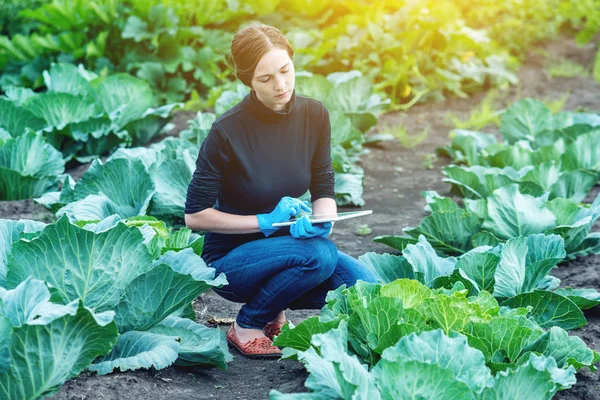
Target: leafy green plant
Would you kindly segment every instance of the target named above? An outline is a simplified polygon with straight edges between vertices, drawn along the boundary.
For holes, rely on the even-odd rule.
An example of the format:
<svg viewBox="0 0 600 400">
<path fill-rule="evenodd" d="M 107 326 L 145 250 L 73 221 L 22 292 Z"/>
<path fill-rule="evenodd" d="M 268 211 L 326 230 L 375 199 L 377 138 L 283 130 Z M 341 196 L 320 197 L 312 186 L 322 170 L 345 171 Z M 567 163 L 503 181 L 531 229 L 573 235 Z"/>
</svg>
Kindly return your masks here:
<svg viewBox="0 0 600 400">
<path fill-rule="evenodd" d="M 575 37 L 578 44 L 583 44 L 591 41 L 600 30 L 600 11 L 597 2 L 594 0 L 584 0 L 573 3 L 567 0 L 565 0 L 560 3 L 558 10 L 570 23 L 577 33 Z"/>
<path fill-rule="evenodd" d="M 473 199 L 480 199 L 487 198 L 495 189 L 511 184 L 518 184 L 520 189 L 525 193 L 541 196 L 546 191 L 550 200 L 561 197 L 578 203 L 584 200 L 588 193 L 596 184 L 598 180 L 598 174 L 585 169 L 562 170 L 561 160 L 544 162 L 536 166 L 525 166 L 518 170 L 511 167 L 499 168 L 476 166 L 467 167 L 451 165 L 442 169 L 445 176 L 444 181 L 452 185 L 452 192 L 466 198 Z"/>
<path fill-rule="evenodd" d="M 561 59 L 557 60 L 553 60 L 546 68 L 546 73 L 551 77 L 572 77 L 587 76 L 589 72 L 586 67 L 569 59 Z"/>
<path fill-rule="evenodd" d="M 215 107 L 214 105 L 216 115 L 221 115 L 236 104 L 240 102 L 250 91 L 250 89 L 244 85 L 240 83 L 236 83 L 231 90 L 225 90 L 221 92 L 215 102 Z"/>
<path fill-rule="evenodd" d="M 195 118 L 191 120 L 188 120 L 189 126 L 188 128 L 180 132 L 180 137 L 195 143 L 201 145 L 211 129 L 212 125 L 216 118 L 215 114 L 207 112 L 203 113 L 202 112 L 198 112 Z"/>
<path fill-rule="evenodd" d="M 473 129 L 478 130 L 490 125 L 500 126 L 500 118 L 504 110 L 497 110 L 494 106 L 494 102 L 498 95 L 498 91 L 489 91 L 480 104 L 477 105 L 470 113 L 467 119 L 460 119 L 451 113 L 446 113 L 446 121 L 459 129 L 468 130 Z"/>
<path fill-rule="evenodd" d="M 362 132 L 366 132 L 377 123 L 377 118 L 382 112 L 387 110 L 391 100 L 374 93 L 373 83 L 357 69 L 349 72 L 338 72 L 323 76 L 306 72 L 297 74 L 296 81 L 296 88 L 299 93 L 318 100 L 324 103 L 328 110 L 341 112 L 350 118 L 354 127 Z"/>
<path fill-rule="evenodd" d="M 420 156 L 422 161 L 423 168 L 428 169 L 433 169 L 435 168 L 435 164 L 437 160 L 437 155 L 434 153 L 425 153 Z"/>
<path fill-rule="evenodd" d="M 20 200 L 40 196 L 57 186 L 59 176 L 64 173 L 65 164 L 60 153 L 40 136 L 30 131 L 16 138 L 9 137 L 4 140 L 0 139 L 0 200 Z"/>
<path fill-rule="evenodd" d="M 155 259 L 169 251 L 174 251 L 178 252 L 186 248 L 191 248 L 195 254 L 201 256 L 204 243 L 204 237 L 192 231 L 186 227 L 176 229 L 167 226 L 165 222 L 150 216 L 141 216 L 124 219 L 120 221 L 128 226 L 135 226 L 139 228 L 144 237 L 144 242 L 152 256 Z M 84 221 L 83 226 L 91 225 L 88 221 Z"/>
<path fill-rule="evenodd" d="M 31 278 L 42 280 L 52 287 L 54 298 L 65 304 L 77 301 L 97 312 L 108 312 L 114 315 L 115 324 L 120 334 L 111 352 L 105 356 L 80 366 L 102 374 L 111 373 L 115 367 L 123 370 L 154 367 L 160 369 L 176 362 L 183 365 L 214 365 L 224 369 L 232 356 L 227 352 L 223 334 L 218 330 L 205 328 L 188 319 L 191 302 L 201 293 L 215 286 L 221 286 L 227 283 L 224 275 L 215 276 L 214 269 L 208 268 L 201 258 L 190 249 L 168 251 L 153 260 L 141 230 L 134 226 L 129 227 L 113 217 L 81 227 L 71 224 L 65 216 L 55 223 L 45 226 L 42 230 L 28 235 L 29 241 L 19 240 L 13 242 L 14 234 L 2 239 L 1 246 L 11 245 L 5 278 L 7 288 L 14 288 Z M 12 229 L 20 228 L 13 224 Z"/>
<path fill-rule="evenodd" d="M 342 288 L 330 293 L 320 316 L 307 319 L 296 327 L 285 326 L 274 344 L 287 347 L 284 351 L 287 356 L 301 359 L 310 374 L 305 385 L 319 397 L 368 399 L 416 397 L 439 397 L 448 394 L 462 398 L 502 397 L 508 393 L 517 393 L 550 399 L 557 390 L 571 387 L 575 382 L 575 371 L 586 366 L 593 369 L 600 356 L 577 337 L 572 337 L 558 326 L 546 331 L 527 315 L 529 309 L 501 307 L 485 290 L 476 296 L 468 296 L 462 285 L 456 285 L 451 289 L 432 290 L 413 279 L 402 278 L 385 285 L 360 282 L 348 289 Z M 295 398 L 273 391 L 270 396 L 275 399 Z M 524 381 L 537 383 L 533 385 L 521 385 Z"/>
<path fill-rule="evenodd" d="M 57 216 L 67 215 L 71 221 L 86 220 L 100 220 L 117 213 L 122 219 L 142 215 L 152 215 L 172 223 L 183 220 L 185 200 L 188 186 L 195 168 L 195 160 L 198 150 L 197 146 L 188 141 L 174 138 L 167 138 L 147 148 L 119 149 L 108 158 L 105 163 L 95 159 L 77 184 L 69 176 L 60 192 L 49 193 L 36 201 L 50 210 L 56 210 Z"/>
<path fill-rule="evenodd" d="M 366 224 L 361 224 L 363 225 L 359 225 L 355 231 L 355 234 L 359 236 L 367 236 L 371 234 L 372 232 L 372 228 L 371 228 Z"/>
<path fill-rule="evenodd" d="M 424 236 L 420 236 L 416 244 L 407 246 L 403 252 L 403 256 L 384 255 L 368 253 L 358 259 L 376 271 L 382 282 L 389 283 L 396 279 L 413 275 L 417 279 L 432 289 L 443 288 L 449 289 L 458 282 L 465 286 L 470 296 L 475 296 L 483 290 L 491 293 L 503 305 L 514 307 L 530 307 L 529 315 L 542 327 L 559 326 L 566 330 L 579 328 L 587 323 L 581 309 L 588 308 L 600 304 L 600 294 L 592 289 L 583 291 L 579 299 L 570 300 L 571 293 L 557 290 L 561 281 L 547 274 L 559 263 L 563 261 L 566 255 L 563 238 L 557 235 L 534 234 L 529 236 L 509 239 L 506 243 L 494 246 L 479 246 L 457 258 L 440 258 Z M 558 311 L 551 314 L 545 312 L 550 309 Z"/>
<path fill-rule="evenodd" d="M 424 141 L 427 137 L 429 133 L 430 125 L 426 126 L 421 132 L 414 134 L 409 134 L 407 130 L 404 126 L 400 125 L 392 126 L 388 125 L 384 125 L 382 129 L 384 134 L 391 134 L 404 148 L 411 149 L 417 146 Z"/>
<path fill-rule="evenodd" d="M 52 145 L 63 153 L 65 159 L 69 160 L 74 157 L 81 162 L 86 162 L 110 151 L 121 144 L 142 144 L 148 142 L 166 122 L 172 111 L 179 104 L 171 104 L 155 108 L 156 103 L 149 85 L 142 80 L 126 74 L 114 74 L 104 78 L 82 68 L 78 68 L 70 64 L 54 64 L 50 69 L 44 72 L 44 81 L 48 88 L 48 92 L 36 93 L 28 89 L 16 88 L 9 88 L 7 99 L 0 99 L 0 108 L 5 111 L 0 119 L 0 127 L 14 136 L 19 136 L 28 128 L 43 134 Z"/>
<path fill-rule="evenodd" d="M 567 170 L 577 169 L 572 167 L 580 163 L 590 169 L 595 169 L 594 161 L 598 156 L 593 145 L 596 136 L 595 132 L 600 126 L 600 115 L 589 112 L 560 112 L 555 115 L 541 102 L 531 99 L 526 99 L 517 102 L 507 109 L 501 121 L 500 131 L 506 142 L 499 144 L 494 136 L 479 132 L 456 130 L 451 132 L 452 142 L 449 146 L 438 149 L 436 153 L 452 158 L 455 162 L 503 168 L 510 167 L 517 169 L 536 164 L 561 159 Z M 586 145 L 593 146 L 586 150 Z M 583 151 L 579 156 L 577 151 Z"/>
<path fill-rule="evenodd" d="M 80 373 L 98 356 L 103 356 L 109 352 L 117 340 L 118 335 L 113 311 L 98 312 L 86 306 L 78 298 L 63 304 L 51 298 L 51 292 L 44 282 L 28 277 L 9 291 L 0 287 L 0 298 L 2 302 L 0 309 L 0 329 L 2 340 L 2 367 L 0 371 L 0 395 L 7 399 L 15 398 L 32 400 L 55 394 L 64 382 Z"/>
<path fill-rule="evenodd" d="M 481 153 L 487 147 L 497 143 L 496 138 L 492 135 L 474 131 L 462 130 L 457 130 L 450 131 L 449 136 L 452 140 L 451 144 L 441 148 L 436 149 L 436 154 L 450 158 L 457 163 L 465 164 L 470 166 L 475 165 L 479 165 L 484 163 Z"/>
<path fill-rule="evenodd" d="M 177 7 L 173 8 L 162 4 L 150 5 L 147 11 L 140 10 L 138 14 L 129 16 L 121 36 L 134 55 L 128 59 L 126 69 L 149 82 L 161 103 L 169 103 L 182 101 L 186 99 L 191 90 L 206 90 L 226 81 L 231 71 L 225 67 L 225 54 L 229 51 L 223 44 L 230 43 L 233 36 L 231 32 L 215 29 L 207 30 L 197 25 L 197 21 L 190 25 L 182 25 L 176 11 Z"/>
<path fill-rule="evenodd" d="M 424 192 L 430 209 L 432 213 L 423 219 L 418 227 L 404 228 L 405 236 L 377 236 L 374 241 L 383 243 L 398 250 L 404 250 L 407 245 L 416 243 L 420 235 L 424 235 L 436 250 L 449 254 L 463 254 L 476 247 L 483 245 L 495 246 L 499 243 L 515 237 L 539 233 L 559 235 L 564 238 L 568 258 L 573 258 L 578 255 L 586 255 L 600 252 L 600 236 L 595 232 L 590 232 L 594 223 L 600 216 L 600 196 L 590 205 L 579 205 L 563 198 L 558 198 L 548 201 L 544 195 L 537 197 L 520 192 L 518 185 L 510 184 L 493 191 L 486 199 L 465 200 L 465 208 L 461 208 L 458 204 L 433 192 Z"/>
</svg>

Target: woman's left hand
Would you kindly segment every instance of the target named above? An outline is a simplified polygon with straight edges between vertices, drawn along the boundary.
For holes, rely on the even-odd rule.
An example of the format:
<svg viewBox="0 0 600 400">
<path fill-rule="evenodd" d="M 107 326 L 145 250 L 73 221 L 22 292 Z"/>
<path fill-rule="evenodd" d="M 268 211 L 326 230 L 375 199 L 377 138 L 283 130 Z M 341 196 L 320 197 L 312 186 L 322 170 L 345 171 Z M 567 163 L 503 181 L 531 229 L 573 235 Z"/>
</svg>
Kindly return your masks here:
<svg viewBox="0 0 600 400">
<path fill-rule="evenodd" d="M 290 232 L 293 237 L 297 239 L 307 239 L 317 237 L 327 237 L 331 233 L 332 227 L 332 223 L 330 222 L 312 224 L 307 216 L 303 216 L 294 224 L 290 226 Z"/>
</svg>

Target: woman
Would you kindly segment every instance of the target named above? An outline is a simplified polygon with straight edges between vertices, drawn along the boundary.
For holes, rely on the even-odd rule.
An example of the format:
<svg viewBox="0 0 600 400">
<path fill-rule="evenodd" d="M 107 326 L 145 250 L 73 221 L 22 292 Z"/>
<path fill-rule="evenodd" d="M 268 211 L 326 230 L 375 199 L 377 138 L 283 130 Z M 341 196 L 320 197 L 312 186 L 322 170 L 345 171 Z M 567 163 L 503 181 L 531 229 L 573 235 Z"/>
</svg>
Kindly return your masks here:
<svg viewBox="0 0 600 400">
<path fill-rule="evenodd" d="M 345 284 L 351 287 L 358 279 L 375 283 L 375 277 L 357 260 L 339 251 L 328 237 L 332 228 L 332 223 L 313 224 L 305 217 L 290 227 L 276 228 L 271 223 L 287 221 L 301 210 L 309 211 L 308 206 L 297 198 L 310 189 L 313 215 L 337 213 L 334 188 L 334 174 L 330 153 L 330 124 L 328 110 L 319 101 L 296 95 L 292 47 L 276 28 L 260 24 L 250 26 L 238 32 L 233 39 L 231 49 L 237 77 L 251 89 L 251 93 L 215 121 L 199 152 L 193 177 L 188 190 L 185 212 L 186 225 L 191 229 L 207 231 L 202 258 L 219 273 L 224 272 L 230 284 L 214 291 L 229 301 L 245 303 L 227 334 L 227 340 L 243 354 L 252 357 L 280 357 L 281 351 L 271 343 L 286 320 L 284 309 L 318 309 L 324 305 L 327 292 Z"/>
</svg>

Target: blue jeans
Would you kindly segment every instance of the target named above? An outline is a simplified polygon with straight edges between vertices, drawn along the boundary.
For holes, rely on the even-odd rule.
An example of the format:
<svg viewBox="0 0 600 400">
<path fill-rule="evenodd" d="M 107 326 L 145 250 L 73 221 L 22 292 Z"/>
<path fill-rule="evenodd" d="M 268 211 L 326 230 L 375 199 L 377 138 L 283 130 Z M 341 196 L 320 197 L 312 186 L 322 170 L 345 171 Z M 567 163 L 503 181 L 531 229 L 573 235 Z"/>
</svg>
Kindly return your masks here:
<svg viewBox="0 0 600 400">
<path fill-rule="evenodd" d="M 351 287 L 358 280 L 377 282 L 375 275 L 364 265 L 354 258 L 338 250 L 335 244 L 327 238 L 315 238 L 304 240 L 295 239 L 291 236 L 283 236 L 252 241 L 239 246 L 220 259 L 209 264 L 219 273 L 225 273 L 229 284 L 221 288 L 212 289 L 218 294 L 229 301 L 244 303 L 236 319 L 238 325 L 244 328 L 261 329 L 281 312 L 287 308 L 294 309 L 321 309 L 325 304 L 325 298 L 328 291 L 336 289 L 343 284 Z"/>
</svg>

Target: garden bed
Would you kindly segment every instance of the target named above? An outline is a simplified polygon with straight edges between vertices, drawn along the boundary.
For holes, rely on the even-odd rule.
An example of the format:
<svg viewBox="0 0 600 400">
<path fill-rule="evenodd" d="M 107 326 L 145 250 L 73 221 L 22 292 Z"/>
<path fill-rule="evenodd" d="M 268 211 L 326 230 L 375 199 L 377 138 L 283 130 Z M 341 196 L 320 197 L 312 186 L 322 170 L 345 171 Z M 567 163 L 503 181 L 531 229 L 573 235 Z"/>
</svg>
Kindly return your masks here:
<svg viewBox="0 0 600 400">
<path fill-rule="evenodd" d="M 440 159 L 429 170 L 424 167 L 423 158 L 449 142 L 448 133 L 452 127 L 446 122 L 446 112 L 464 116 L 484 98 L 485 92 L 467 99 L 449 99 L 441 103 L 415 106 L 406 113 L 394 113 L 381 116 L 377 130 L 382 130 L 384 126 L 401 124 L 410 133 L 420 132 L 430 124 L 428 137 L 412 150 L 404 148 L 397 142 L 383 142 L 369 149 L 369 153 L 362 156 L 362 165 L 365 170 L 364 198 L 367 208 L 375 211 L 371 216 L 337 223 L 332 238 L 339 249 L 357 257 L 369 251 L 394 253 L 386 246 L 371 242 L 376 235 L 401 234 L 403 227 L 417 225 L 425 215 L 423 208 L 425 203 L 420 193 L 425 190 L 435 190 L 444 195 L 449 196 L 449 185 L 442 182 L 441 169 L 449 160 Z M 203 399 L 207 398 L 230 399 L 266 399 L 271 388 L 286 392 L 304 391 L 304 384 L 307 374 L 300 363 L 293 361 L 248 360 L 232 350 L 235 359 L 229 364 L 229 370 L 171 367 L 160 371 L 148 370 L 97 376 L 87 373 L 68 381 L 53 399 Z M 498 100 L 504 104 L 511 104 L 516 96 L 556 100 L 571 92 L 565 106 L 566 111 L 582 108 L 600 112 L 600 85 L 590 77 L 552 78 L 547 76 L 543 68 L 548 59 L 564 57 L 584 65 L 591 65 L 594 54 L 594 43 L 578 49 L 570 40 L 561 40 L 543 46 L 548 55 L 533 54 L 519 73 L 521 89 L 513 88 L 501 95 Z M 600 289 L 600 256 L 588 256 L 559 266 L 551 273 L 562 280 L 562 286 Z M 199 322 L 207 324 L 213 317 L 234 318 L 240 305 L 222 299 L 212 292 L 195 302 Z M 51 221 L 54 216 L 31 200 L 0 202 L 0 218 L 22 218 Z M 583 369 L 577 376 L 578 382 L 572 389 L 557 393 L 556 399 L 600 399 L 600 375 Z M 600 309 L 596 307 L 585 312 L 589 325 L 569 333 L 580 336 L 590 348 L 600 351 Z M 290 311 L 287 316 L 295 322 L 317 314 L 318 310 Z M 176 134 L 194 114 L 181 112 L 175 119 L 176 128 L 169 134 Z M 366 236 L 358 236 L 355 232 L 358 226 L 367 223 L 373 232 Z M 86 167 L 79 167 L 68 172 L 79 178 Z M 586 201 L 592 199 L 600 190 L 596 187 Z"/>
</svg>

